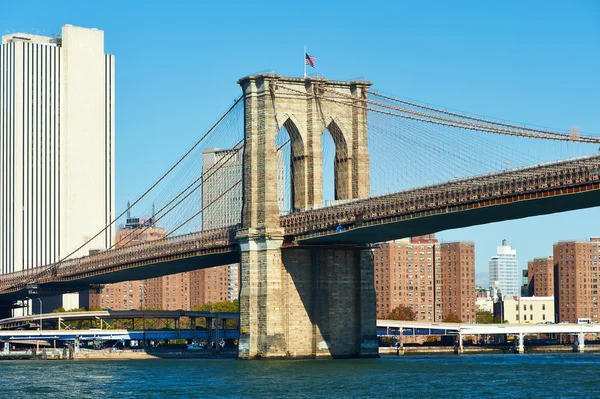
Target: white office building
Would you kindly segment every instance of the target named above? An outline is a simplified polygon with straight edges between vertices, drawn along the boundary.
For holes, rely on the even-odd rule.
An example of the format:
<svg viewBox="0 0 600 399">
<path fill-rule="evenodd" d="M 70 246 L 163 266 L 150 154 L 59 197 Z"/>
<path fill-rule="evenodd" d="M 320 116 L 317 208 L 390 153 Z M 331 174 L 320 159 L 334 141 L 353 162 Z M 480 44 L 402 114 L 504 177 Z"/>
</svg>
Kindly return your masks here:
<svg viewBox="0 0 600 399">
<path fill-rule="evenodd" d="M 114 56 L 104 53 L 104 31 L 67 25 L 62 28 L 62 35 L 50 37 L 20 33 L 3 35 L 0 51 L 0 274 L 32 269 L 58 261 L 79 247 L 106 226 L 114 215 L 114 91 L 115 85 Z M 79 251 L 76 256 L 86 255 L 90 249 L 105 249 L 111 245 L 114 231 L 110 228 Z M 66 308 L 79 306 L 76 301 L 62 303 Z"/>
<path fill-rule="evenodd" d="M 521 273 L 518 267 L 518 263 L 515 249 L 508 245 L 506 240 L 502 240 L 502 245 L 497 247 L 497 254 L 490 259 L 489 266 L 489 277 L 490 281 L 497 283 L 499 288 L 503 295 L 508 296 L 520 296 L 521 290 Z"/>
</svg>

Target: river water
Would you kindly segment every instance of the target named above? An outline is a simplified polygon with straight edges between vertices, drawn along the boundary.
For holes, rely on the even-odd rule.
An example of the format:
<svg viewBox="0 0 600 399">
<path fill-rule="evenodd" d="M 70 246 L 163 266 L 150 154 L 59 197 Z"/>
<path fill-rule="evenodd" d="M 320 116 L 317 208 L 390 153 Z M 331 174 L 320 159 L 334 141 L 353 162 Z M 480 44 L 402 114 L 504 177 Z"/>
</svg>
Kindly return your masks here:
<svg viewBox="0 0 600 399">
<path fill-rule="evenodd" d="M 545 354 L 522 355 L 392 356 L 379 359 L 349 360 L 261 361 L 207 360 L 35 361 L 0 361 L 0 398 L 201 398 L 224 397 L 272 398 L 310 398 L 314 397 L 343 398 L 397 397 L 422 398 L 600 398 L 600 355 L 590 354 Z"/>
</svg>

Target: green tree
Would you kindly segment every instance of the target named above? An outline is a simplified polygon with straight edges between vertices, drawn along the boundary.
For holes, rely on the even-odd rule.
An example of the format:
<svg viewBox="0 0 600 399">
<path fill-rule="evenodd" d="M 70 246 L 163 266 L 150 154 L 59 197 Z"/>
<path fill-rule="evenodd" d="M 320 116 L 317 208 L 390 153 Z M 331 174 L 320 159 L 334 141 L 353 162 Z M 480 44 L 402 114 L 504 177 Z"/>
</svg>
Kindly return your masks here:
<svg viewBox="0 0 600 399">
<path fill-rule="evenodd" d="M 483 311 L 479 310 L 476 314 L 476 322 L 479 324 L 491 324 L 496 322 L 496 321 L 492 313 L 488 311 Z"/>
<path fill-rule="evenodd" d="M 230 312 L 232 313 L 239 312 L 239 304 L 237 299 L 232 301 L 214 302 L 209 302 L 202 305 L 196 305 L 191 309 L 195 311 L 218 312 Z M 206 327 L 206 321 L 203 317 L 197 320 L 197 326 Z M 228 322 L 228 326 L 237 326 L 237 320 Z"/>
<path fill-rule="evenodd" d="M 400 305 L 393 310 L 387 317 L 387 319 L 391 320 L 416 321 L 416 313 L 409 307 L 404 305 Z"/>
<path fill-rule="evenodd" d="M 239 304 L 237 299 L 232 301 L 214 302 L 209 302 L 202 305 L 196 305 L 191 309 L 197 311 L 220 312 L 239 312 Z"/>
<path fill-rule="evenodd" d="M 442 321 L 444 322 L 453 323 L 462 323 L 462 321 L 459 316 L 455 313 L 449 313 L 444 316 Z"/>
</svg>

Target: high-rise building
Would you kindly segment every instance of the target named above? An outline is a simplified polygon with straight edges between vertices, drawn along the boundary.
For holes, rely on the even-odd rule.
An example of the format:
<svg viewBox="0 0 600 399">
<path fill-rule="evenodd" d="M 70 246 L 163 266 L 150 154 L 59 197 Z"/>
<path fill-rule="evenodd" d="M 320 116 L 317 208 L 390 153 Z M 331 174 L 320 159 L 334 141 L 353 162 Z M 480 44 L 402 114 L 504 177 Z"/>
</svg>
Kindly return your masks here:
<svg viewBox="0 0 600 399">
<path fill-rule="evenodd" d="M 48 37 L 22 33 L 3 35 L 0 51 L 0 172 L 0 274 L 30 269 L 55 262 L 76 250 L 109 224 L 114 215 L 114 97 L 115 79 L 114 56 L 104 53 L 104 31 L 65 25 L 61 37 Z M 111 246 L 114 229 L 107 229 L 74 255 L 84 255 L 90 250 L 104 249 Z M 63 307 L 78 307 L 77 295 L 69 294 L 64 297 Z"/>
<path fill-rule="evenodd" d="M 146 292 L 145 301 L 143 307 L 149 309 L 180 310 L 178 309 L 189 310 L 192 306 L 191 301 L 190 272 L 184 272 L 153 278 L 144 281 L 146 285 Z"/>
<path fill-rule="evenodd" d="M 554 261 L 553 256 L 545 258 L 536 258 L 532 261 L 528 261 L 528 266 L 529 292 L 531 296 L 542 297 L 554 296 Z"/>
<path fill-rule="evenodd" d="M 436 238 L 430 235 L 381 244 L 374 252 L 375 279 L 375 287 L 377 299 L 377 317 L 386 318 L 394 308 L 403 305 L 413 309 L 417 321 L 441 321 L 452 312 L 464 322 L 475 322 L 475 314 L 474 253 L 473 242 L 463 242 L 439 244 Z"/>
<path fill-rule="evenodd" d="M 558 317 L 558 321 L 577 322 L 579 318 L 588 318 L 595 322 L 599 322 L 598 312 L 599 304 L 599 291 L 598 287 L 600 255 L 600 238 L 591 238 L 590 241 L 561 241 L 553 245 L 553 259 L 556 264 L 556 270 L 555 277 L 557 290 L 555 294 Z"/>
<path fill-rule="evenodd" d="M 111 284 L 106 284 L 101 290 L 89 292 L 89 306 L 95 308 L 107 308 L 115 310 L 126 310 L 148 308 L 168 309 L 163 304 L 166 298 L 163 288 L 162 280 L 168 276 L 147 280 L 127 281 Z M 145 220 L 138 218 L 132 218 L 128 213 L 127 222 L 123 228 L 117 230 L 115 240 L 115 248 L 120 248 L 165 238 L 167 232 L 163 229 L 155 227 L 152 218 Z"/>
<path fill-rule="evenodd" d="M 497 254 L 490 259 L 489 264 L 489 277 L 491 282 L 498 282 L 503 295 L 516 296 L 520 296 L 521 292 L 521 280 L 522 276 L 518 266 L 518 262 L 515 249 L 508 245 L 506 240 L 502 240 L 502 245 L 497 247 Z"/>
<path fill-rule="evenodd" d="M 203 151 L 202 156 L 202 229 L 206 230 L 238 224 L 241 220 L 242 204 L 242 184 L 235 184 L 242 179 L 242 170 L 243 152 L 238 148 L 226 149 L 210 148 Z"/>
<path fill-rule="evenodd" d="M 203 178 L 202 187 L 202 229 L 206 230 L 238 224 L 241 220 L 242 204 L 242 185 L 237 183 L 242 180 L 242 172 L 243 152 L 237 148 L 229 149 L 210 148 L 203 151 L 202 174 Z M 191 306 L 200 305 L 210 302 L 230 301 L 238 298 L 240 282 L 239 277 L 239 264 L 233 264 L 190 272 L 190 296 Z"/>
<path fill-rule="evenodd" d="M 429 243 L 416 244 L 408 240 L 398 240 L 393 242 L 383 243 L 374 251 L 374 261 L 375 273 L 374 277 L 377 300 L 377 318 L 385 318 L 395 308 L 401 305 L 411 308 L 415 312 L 416 320 L 435 321 L 434 270 L 435 266 L 434 257 L 437 240 Z"/>
<path fill-rule="evenodd" d="M 471 241 L 459 241 L 461 242 L 443 243 L 440 246 L 440 261 L 439 276 L 441 291 L 440 301 L 443 317 L 452 314 L 456 315 L 464 323 L 473 323 L 476 319 L 475 263 L 474 243 Z"/>
</svg>

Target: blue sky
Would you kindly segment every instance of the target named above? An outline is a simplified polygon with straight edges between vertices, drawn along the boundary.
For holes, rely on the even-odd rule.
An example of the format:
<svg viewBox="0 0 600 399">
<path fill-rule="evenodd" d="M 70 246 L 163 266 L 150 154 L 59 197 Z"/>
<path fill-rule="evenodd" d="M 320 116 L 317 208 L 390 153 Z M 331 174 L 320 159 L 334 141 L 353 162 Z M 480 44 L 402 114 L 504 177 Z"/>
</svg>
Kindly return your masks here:
<svg viewBox="0 0 600 399">
<path fill-rule="evenodd" d="M 318 73 L 333 79 L 367 78 L 375 83 L 374 87 L 397 96 L 477 114 L 555 128 L 581 127 L 581 131 L 600 135 L 600 3 L 595 1 L 411 2 L 234 2 L 186 2 L 120 1 L 82 2 L 15 1 L 2 4 L 0 14 L 0 34 L 18 31 L 50 35 L 59 32 L 64 23 L 105 30 L 105 51 L 116 55 L 116 93 L 117 209 L 123 209 L 128 199 L 135 198 L 172 164 L 240 94 L 236 79 L 258 71 L 273 70 L 284 75 L 301 75 L 304 44 L 318 59 Z M 598 208 L 438 233 L 443 240 L 475 240 L 478 283 L 487 284 L 487 261 L 503 237 L 516 247 L 522 268 L 530 258 L 550 255 L 553 243 L 562 239 L 581 239 L 600 234 Z"/>
</svg>

